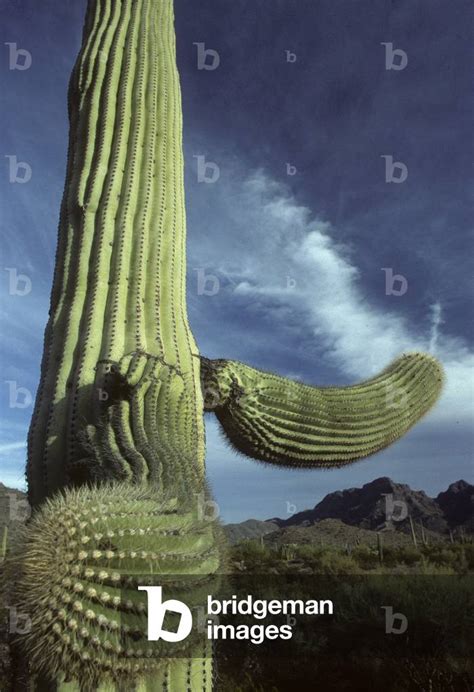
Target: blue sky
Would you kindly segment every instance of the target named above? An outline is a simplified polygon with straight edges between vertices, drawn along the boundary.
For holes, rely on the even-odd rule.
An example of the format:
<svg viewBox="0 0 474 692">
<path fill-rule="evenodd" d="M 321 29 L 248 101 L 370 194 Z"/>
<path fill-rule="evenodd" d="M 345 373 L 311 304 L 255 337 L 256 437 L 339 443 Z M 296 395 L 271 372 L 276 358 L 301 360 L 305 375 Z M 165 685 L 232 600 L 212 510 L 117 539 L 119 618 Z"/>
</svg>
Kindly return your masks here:
<svg viewBox="0 0 474 692">
<path fill-rule="evenodd" d="M 458 478 L 472 479 L 473 343 L 472 320 L 472 174 L 471 20 L 468 1 L 428 0 L 262 0 L 226 2 L 219 0 L 175 0 L 178 61 L 182 81 L 188 222 L 188 297 L 190 318 L 201 352 L 208 357 L 228 357 L 315 384 L 347 384 L 372 375 L 401 352 L 415 349 L 432 350 L 444 363 L 448 382 L 437 408 L 399 443 L 374 457 L 345 468 L 325 471 L 291 471 L 259 465 L 230 451 L 211 416 L 207 422 L 209 479 L 225 521 L 281 516 L 310 507 L 330 491 L 360 485 L 384 474 L 434 495 Z M 22 386 L 35 395 L 54 259 L 57 223 L 65 169 L 67 134 L 66 91 L 71 67 L 79 49 L 85 1 L 1 0 L 2 162 L 0 185 L 2 199 L 1 328 L 1 390 L 0 482 L 20 487 L 24 484 L 25 440 L 32 407 L 10 407 L 10 392 Z M 33 61 L 28 71 L 9 70 L 9 42 L 29 51 Z M 197 70 L 197 42 L 217 51 L 221 61 L 216 70 Z M 408 175 L 404 183 L 386 183 L 384 155 L 406 164 Z M 10 155 L 31 165 L 31 180 L 25 184 L 9 182 Z M 386 43 L 404 51 L 408 61 L 404 70 L 386 69 Z M 220 167 L 215 183 L 198 182 L 198 155 Z M 385 275 L 391 271 L 407 279 L 404 295 L 387 295 Z M 198 293 L 198 275 L 216 276 L 219 290 L 212 295 Z M 11 295 L 11 283 L 18 274 L 27 276 L 32 288 L 26 295 Z"/>
</svg>

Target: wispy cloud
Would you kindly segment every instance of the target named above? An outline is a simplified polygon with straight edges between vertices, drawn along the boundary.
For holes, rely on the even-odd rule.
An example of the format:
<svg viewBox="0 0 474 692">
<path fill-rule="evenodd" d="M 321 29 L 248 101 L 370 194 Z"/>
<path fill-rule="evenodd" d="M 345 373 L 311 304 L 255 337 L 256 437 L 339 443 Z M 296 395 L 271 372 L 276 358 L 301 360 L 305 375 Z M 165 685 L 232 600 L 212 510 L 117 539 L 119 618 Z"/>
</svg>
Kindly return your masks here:
<svg viewBox="0 0 474 692">
<path fill-rule="evenodd" d="M 437 302 L 430 306 L 431 314 L 431 334 L 430 338 L 429 351 L 434 354 L 436 353 L 437 345 L 438 345 L 439 331 L 441 324 L 443 324 L 441 303 Z"/>
<path fill-rule="evenodd" d="M 285 516 L 288 503 L 300 509 L 312 506 L 328 492 L 368 482 L 383 474 L 435 495 L 453 481 L 471 474 L 474 355 L 464 340 L 443 332 L 443 292 L 427 293 L 426 304 L 416 316 L 395 297 L 383 302 L 364 282 L 363 269 L 358 267 L 356 247 L 340 242 L 341 230 L 320 218 L 316 212 L 303 205 L 281 185 L 260 170 L 250 175 L 240 166 L 217 185 L 191 190 L 189 247 L 190 281 L 189 301 L 200 348 L 214 357 L 235 357 L 264 368 L 278 370 L 281 374 L 314 383 L 353 382 L 370 376 L 402 352 L 415 350 L 434 351 L 445 367 L 446 382 L 442 397 L 434 410 L 404 438 L 375 457 L 344 468 L 321 473 L 310 471 L 293 472 L 277 467 L 262 467 L 232 452 L 219 433 L 212 416 L 207 423 L 207 474 L 227 521 L 240 520 L 250 517 Z M 198 267 L 220 279 L 220 290 L 215 296 L 197 296 L 194 268 Z M 384 273 L 380 270 L 380 288 L 384 290 Z M 410 253 L 410 247 L 402 247 L 402 253 Z"/>
<path fill-rule="evenodd" d="M 418 350 L 436 352 L 446 370 L 446 386 L 441 402 L 431 416 L 431 420 L 468 421 L 472 404 L 471 371 L 474 357 L 463 340 L 442 333 L 442 310 L 440 301 L 426 305 L 426 318 L 418 328 L 398 311 L 382 308 L 362 289 L 359 270 L 352 259 L 352 247 L 337 241 L 338 231 L 326 221 L 320 219 L 293 197 L 284 186 L 271 179 L 260 170 L 249 177 L 221 184 L 213 211 L 217 216 L 216 227 L 229 226 L 238 214 L 237 231 L 238 243 L 206 228 L 206 242 L 190 246 L 193 261 L 231 279 L 223 300 L 245 299 L 249 305 L 256 305 L 271 316 L 275 337 L 285 328 L 289 313 L 300 315 L 301 333 L 305 334 L 310 330 L 315 350 L 328 366 L 337 368 L 350 381 L 371 376 L 401 353 Z M 381 287 L 385 284 L 381 270 Z"/>
<path fill-rule="evenodd" d="M 24 439 L 23 441 L 19 441 L 10 443 L 0 444 L 0 454 L 1 454 L 12 451 L 26 448 L 26 442 Z"/>
</svg>

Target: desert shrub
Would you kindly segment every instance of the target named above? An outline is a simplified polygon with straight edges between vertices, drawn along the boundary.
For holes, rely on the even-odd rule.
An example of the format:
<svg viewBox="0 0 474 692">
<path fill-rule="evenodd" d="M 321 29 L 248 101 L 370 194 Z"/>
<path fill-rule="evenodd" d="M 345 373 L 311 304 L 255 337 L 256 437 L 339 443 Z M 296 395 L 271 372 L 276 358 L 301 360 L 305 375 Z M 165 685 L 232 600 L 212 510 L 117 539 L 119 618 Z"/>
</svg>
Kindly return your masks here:
<svg viewBox="0 0 474 692">
<path fill-rule="evenodd" d="M 353 558 L 335 551 L 328 550 L 323 552 L 320 559 L 315 566 L 315 571 L 322 574 L 356 574 L 360 573 L 360 569 L 357 563 Z"/>
<path fill-rule="evenodd" d="M 359 545 L 354 549 L 352 553 L 352 557 L 360 567 L 364 570 L 369 570 L 377 568 L 379 564 L 379 558 L 377 553 L 367 545 Z"/>
<path fill-rule="evenodd" d="M 242 561 L 250 567 L 254 566 L 254 565 L 258 567 L 268 563 L 274 561 L 274 554 L 264 545 L 262 545 L 260 541 L 251 539 L 252 540 L 244 540 L 233 547 L 232 554 L 233 559 L 237 561 Z"/>
<path fill-rule="evenodd" d="M 297 558 L 309 563 L 319 562 L 324 551 L 323 547 L 307 544 L 303 545 L 295 546 L 295 553 Z"/>
<path fill-rule="evenodd" d="M 433 552 L 429 557 L 430 561 L 437 565 L 441 565 L 455 567 L 459 560 L 460 556 L 457 552 L 446 548 Z"/>
<path fill-rule="evenodd" d="M 474 545 L 471 543 L 457 543 L 453 544 L 436 544 L 428 546 L 423 546 L 422 551 L 426 560 L 433 565 L 439 567 L 446 567 L 460 573 L 464 573 L 474 568 Z"/>
<path fill-rule="evenodd" d="M 395 564 L 402 563 L 406 565 L 411 566 L 421 561 L 421 556 L 419 550 L 413 546 L 407 546 L 398 548 L 394 552 Z"/>
</svg>

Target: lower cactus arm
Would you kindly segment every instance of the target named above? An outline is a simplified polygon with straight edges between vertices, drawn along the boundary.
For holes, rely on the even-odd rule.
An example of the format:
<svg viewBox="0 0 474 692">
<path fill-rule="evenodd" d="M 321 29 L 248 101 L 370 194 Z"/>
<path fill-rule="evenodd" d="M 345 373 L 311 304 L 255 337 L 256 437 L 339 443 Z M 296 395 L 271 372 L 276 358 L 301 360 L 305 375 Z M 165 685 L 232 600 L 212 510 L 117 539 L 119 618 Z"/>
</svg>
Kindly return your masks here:
<svg viewBox="0 0 474 692">
<path fill-rule="evenodd" d="M 256 459 L 285 466 L 318 467 L 330 467 L 344 465 L 377 452 L 401 437 L 433 406 L 441 391 L 443 378 L 440 364 L 427 354 L 410 354 L 397 359 L 379 376 L 354 386 L 318 388 L 254 369 L 241 363 L 233 361 L 202 359 L 201 375 L 205 409 L 214 411 L 227 437 L 237 450 Z"/>
</svg>

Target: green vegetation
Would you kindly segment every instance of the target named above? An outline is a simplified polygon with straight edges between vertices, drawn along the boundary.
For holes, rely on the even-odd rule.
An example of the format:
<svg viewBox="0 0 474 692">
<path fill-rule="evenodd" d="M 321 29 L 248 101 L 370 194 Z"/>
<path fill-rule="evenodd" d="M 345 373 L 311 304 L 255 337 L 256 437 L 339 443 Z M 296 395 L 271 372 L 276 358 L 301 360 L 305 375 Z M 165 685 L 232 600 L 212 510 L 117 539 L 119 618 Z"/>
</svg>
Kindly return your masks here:
<svg viewBox="0 0 474 692">
<path fill-rule="evenodd" d="M 344 548 L 329 545 L 323 546 L 307 544 L 272 545 L 260 540 L 247 540 L 239 543 L 232 547 L 229 559 L 236 572 L 264 573 L 268 570 L 280 574 L 296 573 L 335 574 L 362 574 L 366 573 L 399 574 L 465 574 L 474 570 L 474 542 L 452 544 L 445 541 L 434 544 L 414 546 L 384 546 L 382 560 L 376 544 L 372 545 L 363 544 Z"/>
<path fill-rule="evenodd" d="M 133 674 L 149 674 L 157 686 L 181 686 L 188 675 L 212 675 L 209 666 L 203 671 L 202 656 L 186 660 L 186 653 L 192 655 L 209 649 L 204 637 L 189 637 L 184 644 L 174 644 L 172 651 L 179 661 L 157 670 L 157 663 L 167 656 L 166 642 L 148 642 L 145 617 L 147 612 L 146 595 L 138 586 L 161 585 L 174 597 L 183 599 L 189 607 L 204 606 L 207 592 L 217 589 L 213 576 L 220 563 L 219 538 L 212 523 L 182 510 L 174 498 L 160 501 L 149 489 L 122 484 L 113 486 L 103 485 L 92 495 L 88 488 L 67 491 L 46 502 L 34 516 L 12 560 L 16 570 L 14 575 L 7 569 L 6 576 L 15 586 L 15 595 L 22 612 L 31 614 L 31 629 L 22 636 L 22 647 L 29 652 L 33 668 L 60 680 L 67 660 L 69 678 L 81 680 L 82 687 L 95 689 L 105 675 L 119 683 Z"/>
<path fill-rule="evenodd" d="M 246 541 L 232 547 L 231 564 L 236 568 L 231 579 L 231 592 L 244 596 L 249 592 L 256 598 L 332 598 L 335 614 L 318 618 L 297 617 L 292 639 L 281 644 L 271 641 L 254 648 L 234 641 L 220 643 L 217 650 L 220 662 L 221 689 L 236 692 L 250 692 L 254 689 L 284 691 L 294 689 L 314 689 L 308 681 L 318 680 L 323 690 L 364 692 L 368 689 L 382 689 L 388 692 L 471 692 L 474 674 L 471 652 L 474 630 L 472 602 L 472 579 L 474 546 L 472 542 L 449 544 L 445 542 L 417 548 L 409 545 L 385 548 L 383 565 L 375 546 L 361 545 L 353 549 L 350 555 L 341 547 L 307 545 L 267 546 L 258 541 Z M 393 624 L 394 632 L 386 625 L 385 607 L 403 616 Z M 406 630 L 396 631 L 406 618 Z"/>
<path fill-rule="evenodd" d="M 212 689 L 212 659 L 201 641 L 188 657 L 175 660 L 162 656 L 138 656 L 122 635 L 119 647 L 106 623 L 128 620 L 116 590 L 131 585 L 142 568 L 161 584 L 177 552 L 186 549 L 185 561 L 174 565 L 177 573 L 211 574 L 218 569 L 220 544 L 210 523 L 201 532 L 193 529 L 208 495 L 204 475 L 205 444 L 199 356 L 187 318 L 185 289 L 186 269 L 181 96 L 176 65 L 173 0 L 89 0 L 82 44 L 71 78 L 69 92 L 70 140 L 49 321 L 46 329 L 41 379 L 30 429 L 27 472 L 28 497 L 35 515 L 13 559 L 10 583 L 18 585 L 9 602 L 23 609 L 26 602 L 33 625 L 31 636 L 17 636 L 17 644 L 40 688 L 53 689 L 57 683 L 72 689 L 95 690 L 100 681 L 132 689 L 136 682 L 178 692 L 190 685 L 195 689 Z M 65 511 L 89 511 L 89 522 L 103 502 L 106 483 L 108 509 L 100 518 L 99 542 L 108 544 L 95 569 L 81 559 L 76 534 L 55 533 Z M 169 501 L 176 505 L 173 518 L 182 534 L 166 538 L 159 535 L 171 527 L 164 507 Z M 133 603 L 134 630 L 147 631 L 146 612 Z M 142 551 L 158 556 L 150 561 L 131 561 L 130 554 Z M 118 583 L 101 582 L 100 572 L 113 572 L 120 575 Z M 89 611 L 105 618 L 103 626 L 90 625 Z M 90 603 L 88 593 L 100 592 L 99 602 Z M 211 560 L 202 560 L 205 550 L 214 552 Z M 61 494 L 64 488 L 83 487 L 79 496 L 74 489 Z M 94 569 L 94 576 L 89 578 L 83 570 Z M 73 619 L 78 630 L 65 627 Z M 65 575 L 65 555 L 71 574 Z"/>
</svg>

